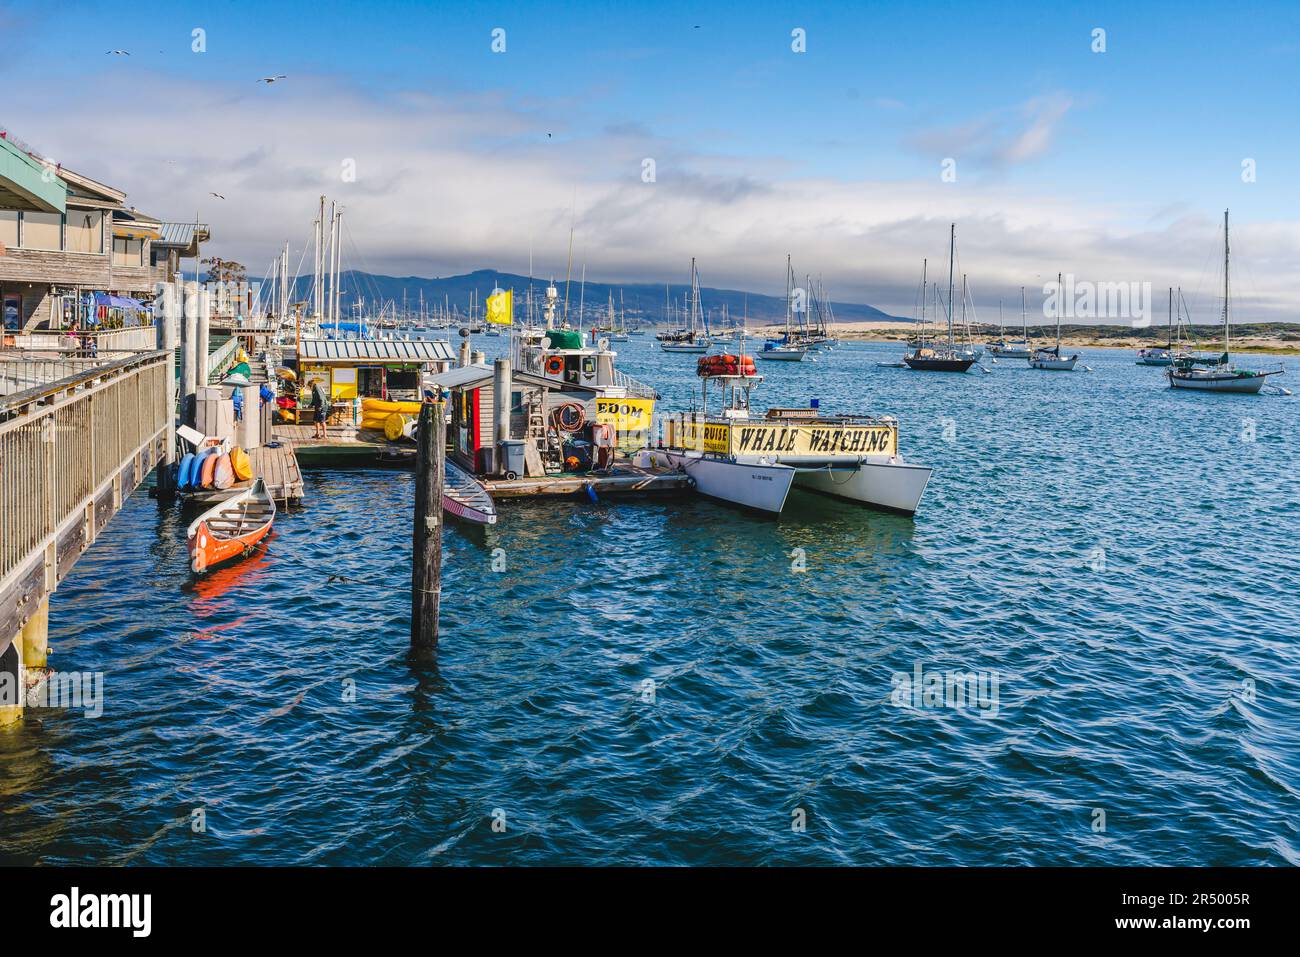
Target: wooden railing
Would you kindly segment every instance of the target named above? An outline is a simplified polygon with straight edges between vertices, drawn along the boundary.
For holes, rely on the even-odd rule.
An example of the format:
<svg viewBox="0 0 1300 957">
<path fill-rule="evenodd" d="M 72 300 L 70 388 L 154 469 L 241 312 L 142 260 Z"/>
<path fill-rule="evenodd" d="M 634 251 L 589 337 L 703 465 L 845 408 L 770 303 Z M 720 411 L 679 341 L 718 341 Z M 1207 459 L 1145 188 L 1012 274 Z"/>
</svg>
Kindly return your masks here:
<svg viewBox="0 0 1300 957">
<path fill-rule="evenodd" d="M 126 498 L 163 457 L 167 420 L 174 410 L 168 407 L 170 355 L 156 351 L 111 362 L 0 398 L 0 654 L 44 598 L 67 573 Z"/>
</svg>

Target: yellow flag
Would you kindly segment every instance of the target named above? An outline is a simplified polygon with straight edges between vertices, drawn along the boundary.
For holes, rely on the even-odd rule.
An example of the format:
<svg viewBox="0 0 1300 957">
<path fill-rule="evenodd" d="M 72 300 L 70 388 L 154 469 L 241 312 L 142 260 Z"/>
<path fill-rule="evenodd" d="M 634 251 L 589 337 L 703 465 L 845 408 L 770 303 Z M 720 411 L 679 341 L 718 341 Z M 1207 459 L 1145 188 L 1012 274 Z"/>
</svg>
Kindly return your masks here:
<svg viewBox="0 0 1300 957">
<path fill-rule="evenodd" d="M 488 297 L 486 301 L 487 310 L 486 315 L 487 322 L 497 324 L 511 324 L 513 312 L 512 290 L 502 291 Z"/>
</svg>

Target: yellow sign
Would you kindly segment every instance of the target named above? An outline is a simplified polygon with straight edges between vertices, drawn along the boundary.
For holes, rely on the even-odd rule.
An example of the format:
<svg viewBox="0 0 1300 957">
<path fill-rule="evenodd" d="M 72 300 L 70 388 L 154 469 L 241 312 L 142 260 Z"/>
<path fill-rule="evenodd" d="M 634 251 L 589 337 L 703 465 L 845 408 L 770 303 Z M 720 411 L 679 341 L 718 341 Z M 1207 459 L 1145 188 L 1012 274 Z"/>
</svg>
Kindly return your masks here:
<svg viewBox="0 0 1300 957">
<path fill-rule="evenodd" d="M 599 398 L 595 399 L 596 407 L 596 422 L 604 424 L 611 424 L 618 432 L 642 431 L 651 429 L 655 399 L 619 398 Z"/>
<path fill-rule="evenodd" d="M 889 425 L 822 424 L 800 424 L 759 422 L 729 423 L 700 422 L 688 420 L 669 422 L 668 443 L 671 447 L 741 456 L 765 455 L 777 458 L 855 458 L 867 455 L 895 455 L 897 448 L 896 430 Z"/>
<path fill-rule="evenodd" d="M 486 319 L 488 323 L 508 325 L 512 323 L 513 309 L 512 290 L 508 291 L 502 291 L 490 296 L 486 300 Z"/>
</svg>

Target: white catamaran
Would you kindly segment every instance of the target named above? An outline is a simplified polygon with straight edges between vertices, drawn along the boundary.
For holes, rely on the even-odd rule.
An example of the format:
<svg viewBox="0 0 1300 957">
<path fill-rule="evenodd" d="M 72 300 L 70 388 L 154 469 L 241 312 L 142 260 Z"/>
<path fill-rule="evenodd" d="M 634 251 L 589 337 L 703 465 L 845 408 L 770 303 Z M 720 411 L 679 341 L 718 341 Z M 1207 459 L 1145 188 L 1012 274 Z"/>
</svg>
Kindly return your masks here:
<svg viewBox="0 0 1300 957">
<path fill-rule="evenodd" d="M 892 417 L 848 416 L 821 416 L 817 409 L 769 409 L 765 417 L 752 417 L 749 408 L 750 390 L 762 381 L 740 356 L 735 370 L 718 376 L 702 365 L 703 412 L 680 413 L 667 418 L 664 441 L 644 453 L 660 464 L 684 471 L 703 495 L 770 513 L 780 513 L 793 486 L 908 515 L 915 514 L 932 473 L 932 468 L 905 462 L 898 450 L 898 422 Z M 709 412 L 709 383 L 721 385 L 721 408 L 715 413 Z"/>
</svg>

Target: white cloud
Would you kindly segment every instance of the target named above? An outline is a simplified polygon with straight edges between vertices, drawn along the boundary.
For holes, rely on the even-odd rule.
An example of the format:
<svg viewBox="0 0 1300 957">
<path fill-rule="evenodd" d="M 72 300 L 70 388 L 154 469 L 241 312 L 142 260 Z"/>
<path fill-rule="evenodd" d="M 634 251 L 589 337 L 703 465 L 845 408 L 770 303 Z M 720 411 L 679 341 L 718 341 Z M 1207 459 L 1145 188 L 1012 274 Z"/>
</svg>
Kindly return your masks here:
<svg viewBox="0 0 1300 957">
<path fill-rule="evenodd" d="M 1061 269 L 1086 279 L 1211 288 L 1201 269 L 1213 264 L 1217 209 L 1190 214 L 1178 207 L 1108 205 L 1016 185 L 1006 176 L 958 181 L 817 178 L 795 175 L 789 159 L 777 154 L 753 158 L 722 152 L 716 139 L 690 145 L 634 122 L 585 125 L 570 103 L 558 108 L 494 94 L 368 96 L 328 78 L 297 75 L 282 83 L 235 90 L 134 75 L 43 87 L 39 97 L 16 98 L 6 107 L 14 132 L 70 167 L 128 190 L 132 204 L 167 220 L 202 218 L 213 226 L 212 252 L 239 260 L 261 273 L 285 240 L 302 249 L 320 193 L 340 200 L 362 256 L 347 265 L 397 275 L 447 275 L 480 267 L 526 272 L 531 240 L 538 276 L 564 273 L 571 203 L 576 203 L 575 263 L 585 262 L 590 279 L 639 281 L 685 280 L 690 257 L 697 257 L 706 284 L 774 293 L 783 291 L 785 254 L 794 253 L 796 270 L 822 276 L 832 297 L 910 314 L 923 256 L 931 259 L 932 276 L 946 255 L 948 222 L 958 222 L 959 253 L 984 317 L 995 316 L 998 297 L 1013 301 L 1021 283 L 1035 289 Z M 1300 225 L 1280 222 L 1245 224 L 1234 232 L 1241 255 L 1256 257 L 1240 288 L 1240 319 L 1293 319 L 1297 313 L 1293 264 L 1300 255 Z M 1070 98 L 1053 95 L 950 133 L 996 163 L 1015 164 L 1043 155 L 1070 106 Z M 642 160 L 655 158 L 657 182 L 642 183 Z M 356 162 L 357 182 L 345 184 L 339 174 L 346 159 Z M 999 139 L 994 132 L 1009 122 L 1016 134 Z"/>
</svg>

